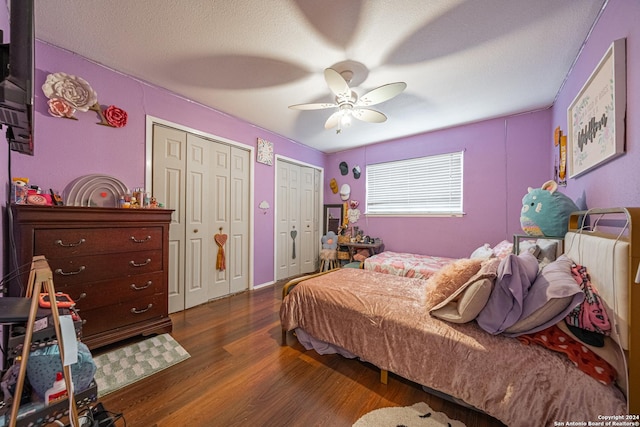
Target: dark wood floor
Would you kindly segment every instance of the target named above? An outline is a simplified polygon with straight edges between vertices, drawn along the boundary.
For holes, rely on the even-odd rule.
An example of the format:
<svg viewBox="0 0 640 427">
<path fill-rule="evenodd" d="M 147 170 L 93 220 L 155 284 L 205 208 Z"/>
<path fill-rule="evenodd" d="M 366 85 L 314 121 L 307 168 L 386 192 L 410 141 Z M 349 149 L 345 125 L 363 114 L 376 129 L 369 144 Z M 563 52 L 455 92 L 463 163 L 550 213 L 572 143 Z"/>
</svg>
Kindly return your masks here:
<svg viewBox="0 0 640 427">
<path fill-rule="evenodd" d="M 189 359 L 164 371 L 104 397 L 101 401 L 107 410 L 124 414 L 127 427 L 180 426 L 275 426 L 315 426 L 348 427 L 364 414 L 374 409 L 390 406 L 407 406 L 423 400 L 433 408 L 463 422 L 469 427 L 497 427 L 503 425 L 496 420 L 425 393 L 420 386 L 390 374 L 388 386 L 379 382 L 379 370 L 369 364 L 335 355 L 319 355 L 313 351 L 307 351 L 289 334 L 287 346 L 281 346 L 281 333 L 279 317 L 282 283 L 218 300 L 172 315 L 174 327 L 172 335 L 191 355 Z"/>
</svg>

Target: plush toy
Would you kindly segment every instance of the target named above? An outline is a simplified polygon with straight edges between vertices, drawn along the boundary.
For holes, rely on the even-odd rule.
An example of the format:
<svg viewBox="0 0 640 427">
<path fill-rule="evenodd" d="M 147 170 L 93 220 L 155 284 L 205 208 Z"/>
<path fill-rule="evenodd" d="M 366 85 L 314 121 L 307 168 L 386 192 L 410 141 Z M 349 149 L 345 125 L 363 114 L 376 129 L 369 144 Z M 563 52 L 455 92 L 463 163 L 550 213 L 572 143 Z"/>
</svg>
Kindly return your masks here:
<svg viewBox="0 0 640 427">
<path fill-rule="evenodd" d="M 337 249 L 337 235 L 332 231 L 328 231 L 326 235 L 321 238 L 322 244 L 322 249 L 326 249 L 335 250 Z"/>
<path fill-rule="evenodd" d="M 321 262 L 320 267 L 320 271 L 330 270 L 338 267 L 337 260 L 337 248 L 338 244 L 337 240 L 337 235 L 332 231 L 328 231 L 326 235 L 321 238 L 322 245 L 322 249 L 320 251 L 320 258 Z"/>
<path fill-rule="evenodd" d="M 564 236 L 568 229 L 568 223 L 570 214 L 575 211 L 579 210 L 575 203 L 567 196 L 557 191 L 557 183 L 554 181 L 548 181 L 543 184 L 541 188 L 536 189 L 528 188 L 528 193 L 522 198 L 522 207 L 520 220 L 522 229 L 527 235 L 534 236 L 543 236 L 560 237 Z"/>
</svg>

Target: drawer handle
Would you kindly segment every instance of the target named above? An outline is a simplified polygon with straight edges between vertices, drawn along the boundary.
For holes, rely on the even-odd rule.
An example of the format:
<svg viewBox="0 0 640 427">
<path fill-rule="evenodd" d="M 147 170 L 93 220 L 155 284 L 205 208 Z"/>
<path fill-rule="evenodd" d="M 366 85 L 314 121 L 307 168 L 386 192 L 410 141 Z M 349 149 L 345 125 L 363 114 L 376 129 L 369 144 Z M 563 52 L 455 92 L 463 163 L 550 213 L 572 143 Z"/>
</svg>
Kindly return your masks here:
<svg viewBox="0 0 640 427">
<path fill-rule="evenodd" d="M 75 302 L 77 302 L 82 299 L 83 299 L 88 295 L 84 292 L 82 292 L 78 298 L 74 299 Z"/>
<path fill-rule="evenodd" d="M 131 240 L 135 243 L 143 243 L 147 241 L 151 240 L 151 236 L 149 235 L 148 235 L 143 239 L 137 239 L 133 236 L 130 236 L 130 240 Z"/>
<path fill-rule="evenodd" d="M 131 313 L 135 314 L 139 314 L 144 313 L 153 307 L 153 304 L 150 303 L 146 308 L 138 310 L 135 307 L 130 309 Z"/>
<path fill-rule="evenodd" d="M 146 259 L 146 261 L 142 263 L 136 263 L 136 262 L 132 260 L 128 263 L 132 266 L 137 267 L 141 267 L 146 265 L 150 263 L 151 261 L 151 259 Z"/>
<path fill-rule="evenodd" d="M 84 271 L 86 267 L 85 266 L 81 266 L 77 271 L 66 272 L 61 269 L 57 269 L 56 268 L 55 273 L 58 274 L 65 276 L 74 275 L 80 274 L 83 270 Z"/>
<path fill-rule="evenodd" d="M 131 284 L 130 287 L 132 289 L 137 291 L 146 289 L 152 285 L 152 281 L 148 281 L 144 286 L 139 287 L 135 284 Z"/>
<path fill-rule="evenodd" d="M 86 242 L 87 241 L 83 238 L 82 238 L 76 243 L 72 243 L 66 244 L 61 240 L 57 240 L 53 243 L 63 247 L 75 247 L 81 245 L 81 244 Z"/>
</svg>

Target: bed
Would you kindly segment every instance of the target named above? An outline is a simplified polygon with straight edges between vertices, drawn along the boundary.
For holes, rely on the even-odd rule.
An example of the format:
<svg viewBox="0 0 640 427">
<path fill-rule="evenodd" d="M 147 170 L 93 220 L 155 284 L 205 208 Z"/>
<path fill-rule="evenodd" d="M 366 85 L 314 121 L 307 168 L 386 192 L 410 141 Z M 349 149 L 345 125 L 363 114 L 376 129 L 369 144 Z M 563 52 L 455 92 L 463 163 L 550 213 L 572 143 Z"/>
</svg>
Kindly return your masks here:
<svg viewBox="0 0 640 427">
<path fill-rule="evenodd" d="M 571 228 L 565 239 L 565 256 L 588 268 L 591 279 L 608 307 L 615 328 L 603 349 L 593 351 L 610 352 L 608 356 L 598 353 L 617 370 L 617 381 L 608 383 L 587 374 L 564 355 L 537 345 L 524 344 L 522 339 L 533 335 L 509 336 L 505 333 L 489 333 L 475 320 L 458 323 L 435 316 L 425 305 L 431 296 L 430 280 L 403 277 L 358 269 L 343 269 L 291 282 L 282 290 L 284 296 L 280 314 L 284 340 L 286 331 L 295 330 L 298 338 L 306 348 L 317 348 L 321 353 L 338 352 L 346 357 L 357 357 L 380 368 L 382 377 L 391 372 L 490 415 L 508 425 L 530 425 L 533 419 L 536 425 L 552 425 L 556 422 L 597 422 L 614 419 L 629 420 L 625 414 L 640 414 L 640 359 L 639 355 L 640 331 L 632 327 L 632 307 L 640 307 L 640 290 L 635 282 L 640 258 L 640 238 L 637 225 L 640 220 L 640 208 L 594 210 L 573 214 L 570 220 Z M 601 217 L 607 217 L 607 227 L 617 227 L 622 223 L 627 231 L 611 234 L 603 233 L 600 227 L 593 231 L 578 229 L 579 222 L 597 217 L 586 223 L 597 223 Z M 465 296 L 459 296 L 442 307 L 462 301 Z M 482 283 L 490 282 L 493 278 L 487 274 Z"/>
</svg>

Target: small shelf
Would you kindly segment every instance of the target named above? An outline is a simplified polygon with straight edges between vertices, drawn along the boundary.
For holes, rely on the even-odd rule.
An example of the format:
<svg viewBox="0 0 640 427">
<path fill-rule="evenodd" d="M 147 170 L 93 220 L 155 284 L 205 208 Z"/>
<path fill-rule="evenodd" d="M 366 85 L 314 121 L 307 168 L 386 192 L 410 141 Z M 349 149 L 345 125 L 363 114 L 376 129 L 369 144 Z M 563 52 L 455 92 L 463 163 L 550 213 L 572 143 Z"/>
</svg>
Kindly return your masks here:
<svg viewBox="0 0 640 427">
<path fill-rule="evenodd" d="M 49 406 L 45 406 L 43 402 L 31 402 L 21 405 L 18 414 L 16 426 L 19 427 L 25 426 L 34 427 L 43 426 L 60 419 L 69 415 L 69 404 L 67 399 L 66 399 Z M 98 400 L 98 389 L 94 380 L 86 390 L 75 394 L 76 405 L 78 409 L 87 407 Z M 0 427 L 9 426 L 10 410 L 4 416 L 0 418 Z"/>
<path fill-rule="evenodd" d="M 9 335 L 7 345 L 7 350 L 6 354 L 7 360 L 12 360 L 21 355 L 24 342 L 25 327 L 20 325 L 12 325 L 9 330 Z M 55 329 L 50 321 L 49 326 L 38 331 L 34 331 L 31 340 L 31 351 L 50 345 L 53 345 L 57 343 L 57 339 Z M 77 338 L 80 341 L 82 337 L 82 321 L 74 321 L 74 326 Z"/>
<path fill-rule="evenodd" d="M 556 240 L 559 242 L 559 253 L 564 253 L 564 237 L 539 236 L 534 236 L 522 234 L 513 234 L 513 254 L 519 254 L 519 246 L 521 240 L 537 240 L 539 239 Z"/>
<path fill-rule="evenodd" d="M 9 322 L 11 326 L 7 353 L 6 366 L 10 366 L 19 357 L 18 373 L 13 393 L 14 399 L 10 407 L 2 407 L 1 426 L 37 426 L 49 424 L 66 416 L 73 425 L 79 425 L 77 408 L 79 403 L 84 406 L 97 399 L 97 387 L 94 380 L 86 390 L 74 392 L 71 377 L 71 366 L 63 364 L 65 351 L 60 320 L 61 311 L 66 314 L 66 310 L 59 309 L 56 303 L 53 274 L 45 257 L 40 255 L 33 257 L 24 299 L 30 301 L 28 319 L 24 322 L 17 321 Z M 48 406 L 42 401 L 23 401 L 30 355 L 34 348 L 45 347 L 57 344 L 59 348 L 60 361 L 69 398 Z M 52 299 L 46 315 L 39 307 L 39 299 L 42 292 L 47 292 Z M 81 334 L 82 322 L 78 319 L 74 324 L 75 339 Z"/>
</svg>

